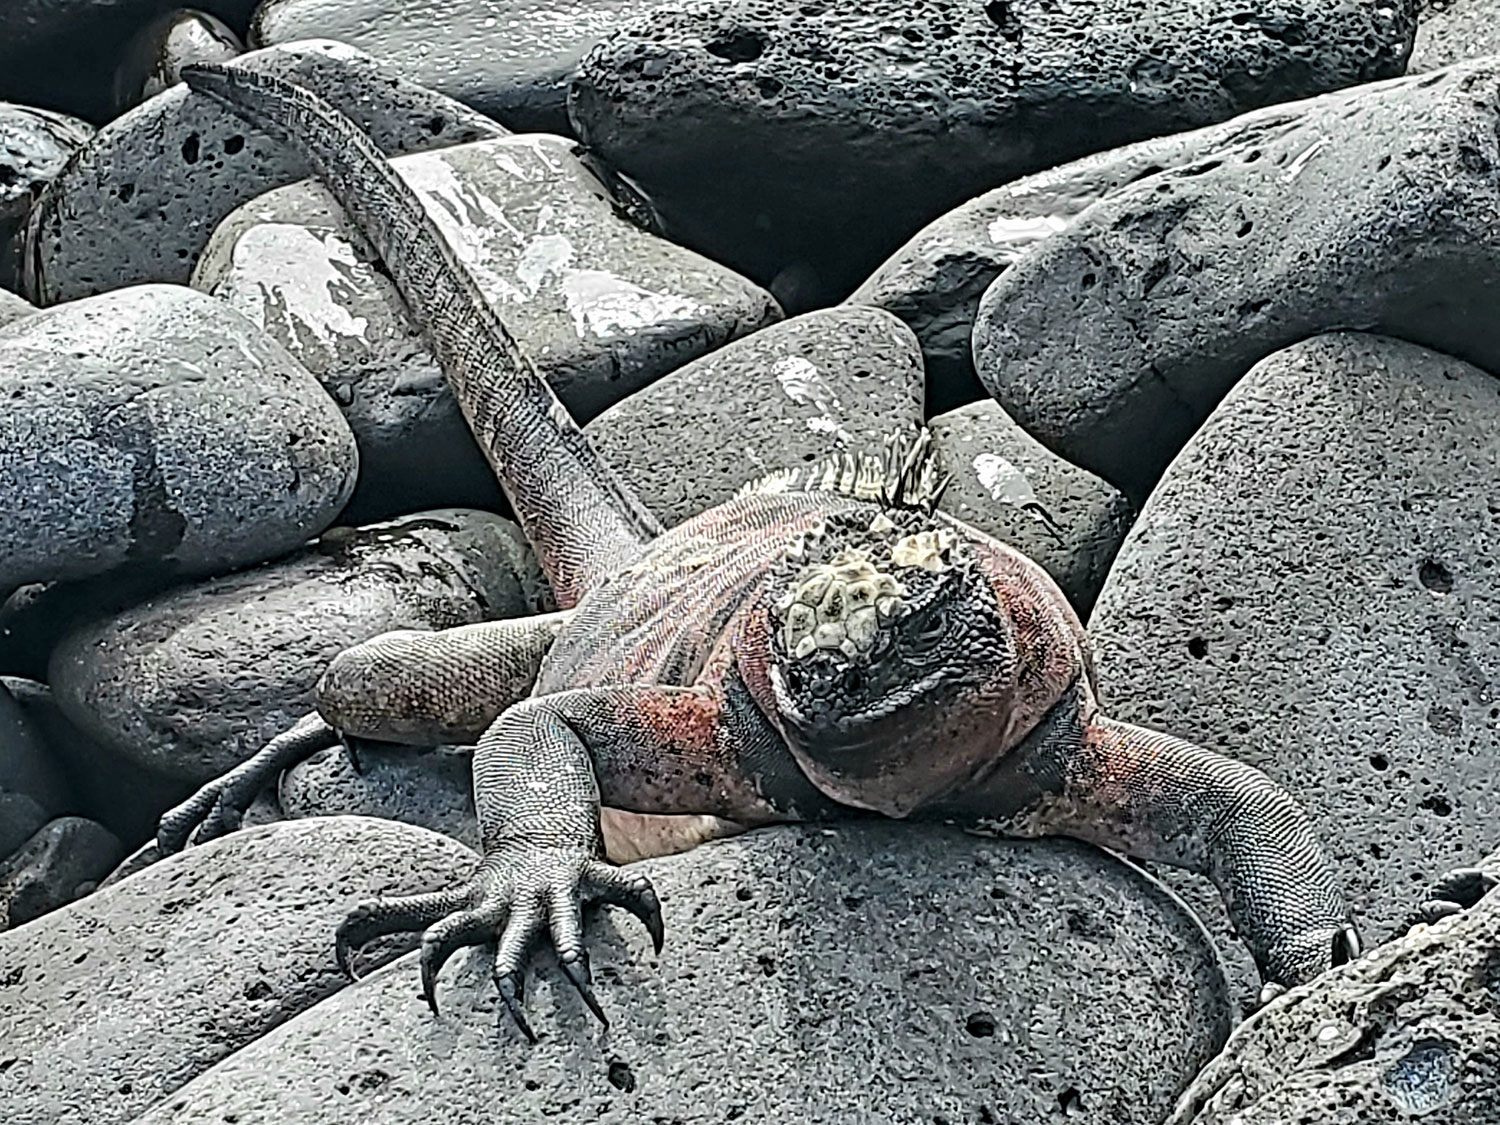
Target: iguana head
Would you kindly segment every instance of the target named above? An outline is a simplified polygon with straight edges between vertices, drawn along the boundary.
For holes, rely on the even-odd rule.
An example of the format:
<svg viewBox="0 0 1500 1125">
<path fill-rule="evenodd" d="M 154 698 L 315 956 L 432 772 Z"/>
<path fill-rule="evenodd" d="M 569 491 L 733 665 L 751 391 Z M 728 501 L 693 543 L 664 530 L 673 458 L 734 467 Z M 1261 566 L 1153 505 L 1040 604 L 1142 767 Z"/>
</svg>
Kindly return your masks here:
<svg viewBox="0 0 1500 1125">
<path fill-rule="evenodd" d="M 962 536 L 940 518 L 914 512 L 865 509 L 861 514 L 843 513 L 793 543 L 769 603 L 772 631 L 769 675 L 778 718 L 798 764 L 819 789 L 842 803 L 899 817 L 967 780 L 995 756 L 996 724 L 1005 721 L 994 688 L 1011 681 L 1016 660 L 1011 627 Z"/>
</svg>

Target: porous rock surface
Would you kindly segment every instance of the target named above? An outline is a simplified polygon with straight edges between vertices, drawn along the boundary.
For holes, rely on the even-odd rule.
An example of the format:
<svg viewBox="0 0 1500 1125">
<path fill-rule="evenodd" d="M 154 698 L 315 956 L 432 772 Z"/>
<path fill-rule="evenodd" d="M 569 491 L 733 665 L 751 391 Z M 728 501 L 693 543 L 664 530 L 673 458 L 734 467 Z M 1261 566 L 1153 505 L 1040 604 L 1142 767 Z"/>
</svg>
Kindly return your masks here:
<svg viewBox="0 0 1500 1125">
<path fill-rule="evenodd" d="M 569 114 L 581 139 L 640 183 L 656 202 L 673 237 L 764 281 L 784 268 L 810 261 L 820 273 L 822 294 L 842 297 L 893 248 L 936 215 L 999 183 L 1100 149 L 1221 120 L 1261 105 L 1402 73 L 1415 25 L 1414 0 L 1326 4 L 1281 0 L 1248 6 L 1235 0 L 1202 0 L 1155 9 L 1132 0 L 1009 0 L 997 3 L 873 0 L 856 8 L 801 0 L 718 0 L 665 6 L 612 35 L 583 58 L 569 96 Z"/>
<path fill-rule="evenodd" d="M 1391 934 L 1436 875 L 1494 846 L 1500 787 L 1493 761 L 1500 717 L 1491 671 L 1500 664 L 1500 566 L 1494 548 L 1500 517 L 1494 466 L 1500 462 L 1500 380 L 1453 358 L 1377 335 L 1341 334 L 1315 338 L 1267 358 L 1236 386 L 1170 467 L 1127 536 L 1089 621 L 1104 706 L 1116 718 L 1163 729 L 1259 766 L 1299 798 L 1331 852 L 1367 946 Z M 1218 897 L 1201 879 L 1166 873 L 1205 918 L 1226 927 Z"/>
<path fill-rule="evenodd" d="M 633 18 L 647 16 L 660 5 L 660 0 L 428 0 L 265 0 L 256 10 L 251 26 L 251 38 L 257 47 L 312 37 L 336 39 L 390 62 L 415 82 L 479 109 L 517 131 L 564 132 L 568 129 L 566 106 L 568 84 L 584 52 Z"/>
<path fill-rule="evenodd" d="M 853 307 L 815 311 L 762 329 L 675 370 L 656 384 L 627 398 L 589 423 L 584 430 L 607 459 L 669 528 L 733 496 L 747 483 L 776 470 L 797 468 L 840 451 L 879 451 L 886 433 L 912 428 L 922 420 L 923 380 L 921 356 L 911 332 L 894 317 L 880 310 Z"/>
<path fill-rule="evenodd" d="M 1005 271 L 985 293 L 974 329 L 975 364 L 982 382 L 1029 433 L 1135 496 L 1141 496 L 1231 385 L 1265 355 L 1315 333 L 1350 326 L 1374 329 L 1452 353 L 1489 370 L 1500 372 L 1500 164 L 1500 60 L 1492 59 L 1375 85 L 1314 105 L 1275 131 L 1214 145 L 1193 160 L 1109 194 Z"/>
<path fill-rule="evenodd" d="M 1082 157 L 982 193 L 934 219 L 886 259 L 848 298 L 846 303 L 873 305 L 894 313 L 914 331 L 920 341 L 929 382 L 928 410 L 938 412 L 990 397 L 974 372 L 972 329 L 983 295 L 995 278 L 1037 244 L 1066 227 L 1072 219 L 1101 198 L 1140 179 L 1189 162 L 1200 154 L 1277 135 L 1314 105 L 1343 105 L 1358 89 L 1262 108 L 1211 126 L 1142 141 Z"/>
<path fill-rule="evenodd" d="M 1402 1125 L 1417 1119 L 1427 1125 L 1487 1125 L 1500 1117 L 1500 894 L 1494 891 L 1468 911 L 1402 937 L 1286 996 L 1236 1030 L 1220 1056 L 1208 1064 L 1183 1096 L 1168 1125 Z M 1500 869 L 1499 852 L 1484 863 L 1492 870 Z"/>
<path fill-rule="evenodd" d="M 530 1046 L 502 1020 L 482 954 L 460 953 L 438 981 L 439 1018 L 417 996 L 415 962 L 401 959 L 228 1059 L 141 1117 L 141 1125 L 297 1119 L 319 1125 L 377 1119 L 384 1125 L 439 1120 L 455 1125 L 544 1119 L 710 1121 L 1043 1120 L 1067 1107 L 1073 1122 L 1156 1125 L 1179 1090 L 1225 1038 L 1229 1016 L 1220 964 L 1191 916 L 1136 869 L 1072 842 L 1004 843 L 913 824 L 768 829 L 644 864 L 662 898 L 668 943 L 657 958 L 640 924 L 620 912 L 587 914 L 596 989 L 612 1027 L 602 1032 L 547 955 L 539 956 L 525 1005 L 541 1043 Z"/>
<path fill-rule="evenodd" d="M 1134 515 L 1132 506 L 1117 490 L 1088 472 L 1063 461 L 1029 436 L 995 402 L 987 400 L 938 416 L 929 422 L 943 471 L 951 477 L 940 502 L 941 509 L 1016 548 L 1047 570 L 1082 616 L 1090 609 Z"/>
<path fill-rule="evenodd" d="M 780 316 L 771 295 L 717 264 L 649 234 L 618 216 L 600 181 L 579 162 L 565 138 L 537 134 L 508 138 L 395 159 L 393 165 L 421 196 L 519 345 L 574 415 L 584 421 L 660 375 Z M 351 511 L 362 520 L 431 503 L 495 504 L 498 491 L 439 369 L 389 279 L 326 188 L 309 180 L 262 197 L 237 211 L 219 227 L 194 276 L 194 284 L 222 298 L 289 347 L 342 405 L 361 444 L 362 474 Z"/>
<path fill-rule="evenodd" d="M 0 329 L 0 493 L 10 500 L 0 508 L 0 591 L 31 582 L 88 577 L 127 566 L 184 574 L 202 574 L 261 561 L 291 549 L 331 524 L 353 489 L 358 457 L 348 426 L 332 401 L 287 351 L 226 305 L 184 287 L 145 284 L 35 312 Z"/>
<path fill-rule="evenodd" d="M 124 850 L 120 840 L 100 823 L 78 816 L 65 816 L 49 821 L 12 854 L 0 860 L 0 928 L 20 926 L 89 893 L 118 863 Z"/>
<path fill-rule="evenodd" d="M 1456 62 L 1500 54 L 1500 5 L 1494 0 L 1424 0 L 1407 73 L 1425 72 L 1442 68 Z"/>
<path fill-rule="evenodd" d="M 8 290 L 0 289 L 0 328 L 36 310 L 30 303 Z"/>
<path fill-rule="evenodd" d="M 20 276 L 16 241 L 36 194 L 59 173 L 72 153 L 92 136 L 94 128 L 85 122 L 66 115 L 31 106 L 11 104 L 0 101 L 0 288 L 18 288 Z M 7 318 L 3 308 L 6 298 L 0 296 L 0 322 Z"/>
<path fill-rule="evenodd" d="M 147 280 L 185 283 L 217 223 L 235 207 L 272 188 L 297 181 L 309 174 L 305 162 L 213 101 L 177 85 L 107 124 L 47 188 L 34 207 L 28 225 L 24 296 L 39 304 L 52 304 Z M 306 86 L 357 121 L 385 153 L 420 151 L 504 135 L 503 127 L 451 100 L 422 88 L 352 48 L 329 41 L 307 41 L 244 54 L 229 65 L 278 75 Z M 348 68 L 331 68 L 329 58 L 342 59 Z"/>
<path fill-rule="evenodd" d="M 91 738 L 145 768 L 174 777 L 205 781 L 234 766 L 311 709 L 313 685 L 336 653 L 382 632 L 402 628 L 436 629 L 538 610 L 544 598 L 539 570 L 515 525 L 487 512 L 439 509 L 357 529 L 337 528 L 303 551 L 275 564 L 169 590 L 116 614 L 81 625 L 61 640 L 52 655 L 48 677 L 61 710 Z"/>
<path fill-rule="evenodd" d="M 129 1121 L 213 1064 L 348 984 L 334 960 L 333 931 L 357 902 L 373 896 L 415 893 L 467 878 L 477 859 L 473 852 L 446 837 L 404 825 L 364 818 L 330 817 L 245 830 L 200 848 L 191 848 L 104 890 L 0 936 L 0 1097 L 8 1125 L 112 1125 Z M 376 962 L 394 950 L 371 945 L 369 957 Z"/>
</svg>

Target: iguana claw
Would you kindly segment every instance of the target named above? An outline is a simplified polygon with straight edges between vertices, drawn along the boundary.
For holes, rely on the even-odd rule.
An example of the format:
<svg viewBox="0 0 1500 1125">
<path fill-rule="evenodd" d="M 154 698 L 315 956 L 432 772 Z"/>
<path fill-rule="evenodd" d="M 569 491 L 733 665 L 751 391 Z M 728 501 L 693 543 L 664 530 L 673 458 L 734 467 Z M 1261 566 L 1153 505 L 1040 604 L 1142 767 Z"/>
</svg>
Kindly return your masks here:
<svg viewBox="0 0 1500 1125">
<path fill-rule="evenodd" d="M 537 1038 L 526 1019 L 522 1005 L 524 998 L 524 976 L 517 970 L 516 972 L 496 973 L 494 978 L 498 993 L 512 1021 L 531 1043 L 537 1043 Z"/>
<path fill-rule="evenodd" d="M 1500 879 L 1488 871 L 1473 867 L 1458 867 L 1443 873 L 1429 888 L 1429 897 L 1419 904 L 1407 923 L 1406 929 L 1422 923 L 1431 924 L 1473 907 L 1486 895 L 1500 885 Z"/>
<path fill-rule="evenodd" d="M 575 957 L 560 960 L 560 966 L 587 1006 L 605 1028 L 609 1028 L 609 1022 L 592 990 L 592 976 L 588 958 L 586 953 L 581 952 Z"/>
</svg>

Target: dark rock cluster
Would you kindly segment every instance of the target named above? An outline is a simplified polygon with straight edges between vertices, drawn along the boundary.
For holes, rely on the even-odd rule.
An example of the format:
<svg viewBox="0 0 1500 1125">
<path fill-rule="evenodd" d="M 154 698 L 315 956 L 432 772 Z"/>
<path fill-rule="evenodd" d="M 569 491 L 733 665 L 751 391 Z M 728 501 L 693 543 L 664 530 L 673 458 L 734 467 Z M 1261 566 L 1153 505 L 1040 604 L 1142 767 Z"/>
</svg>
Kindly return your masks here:
<svg viewBox="0 0 1500 1125">
<path fill-rule="evenodd" d="M 1466 877 L 1476 893 L 1419 908 L 1433 880 L 1500 842 L 1500 0 L 924 0 L 845 7 L 809 0 L 237 0 L 12 0 L 0 6 L 0 818 L 0 1119 L 12 1123 L 656 1121 L 1051 1121 L 1193 1125 L 1500 1122 L 1500 900 L 1497 856 Z M 454 886 L 480 862 L 469 746 L 332 745 L 280 775 L 227 837 L 159 857 L 158 817 L 305 716 L 329 661 L 374 636 L 539 615 L 557 600 L 385 264 L 295 152 L 177 80 L 196 61 L 289 77 L 350 114 L 388 154 L 526 355 L 620 476 L 668 527 L 733 498 L 746 483 L 926 425 L 946 484 L 940 508 L 1040 563 L 1087 625 L 1106 712 L 1255 764 L 1297 796 L 1334 859 L 1368 952 L 1257 1011 L 1255 970 L 1206 880 L 1068 840 L 987 840 L 933 824 L 856 820 L 758 829 L 686 851 L 611 809 L 605 839 L 656 884 L 667 922 L 662 952 L 621 912 L 586 911 L 601 1029 L 549 951 L 539 953 L 526 1002 L 538 1044 L 505 1024 L 483 953 L 455 957 L 438 982 L 439 1015 L 422 1003 L 412 939 L 373 942 L 341 973 L 332 934 L 356 901 Z"/>
</svg>

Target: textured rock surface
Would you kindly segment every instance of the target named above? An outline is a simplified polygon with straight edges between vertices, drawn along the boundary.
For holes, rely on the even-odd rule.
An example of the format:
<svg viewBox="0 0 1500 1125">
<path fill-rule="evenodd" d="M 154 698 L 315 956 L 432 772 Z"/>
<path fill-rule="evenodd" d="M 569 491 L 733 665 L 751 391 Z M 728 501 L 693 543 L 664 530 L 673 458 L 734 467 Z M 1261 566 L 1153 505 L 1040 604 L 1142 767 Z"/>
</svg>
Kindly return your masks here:
<svg viewBox="0 0 1500 1125">
<path fill-rule="evenodd" d="M 348 425 L 314 380 L 284 349 L 222 303 L 186 288 L 149 284 L 36 312 L 0 329 L 0 493 L 14 500 L 0 507 L 0 591 L 28 582 L 93 576 L 125 565 L 197 574 L 253 563 L 284 553 L 329 526 L 352 491 L 358 459 Z"/>
<path fill-rule="evenodd" d="M 1500 573 L 1494 548 L 1500 517 L 1494 466 L 1500 462 L 1500 381 L 1457 360 L 1389 339 L 1351 334 L 1318 338 L 1275 355 L 1248 373 L 1174 462 L 1125 540 L 1089 623 L 1105 706 L 1116 717 L 1165 729 L 1260 766 L 1299 796 L 1333 853 L 1367 945 L 1391 932 L 1436 873 L 1471 859 L 1495 843 L 1500 790 L 1493 759 L 1500 717 L 1492 676 L 1500 661 Z M 1192 902 L 1206 919 L 1223 919 L 1216 895 L 1196 879 Z"/>
<path fill-rule="evenodd" d="M 6 914 L 0 920 L 15 928 L 61 907 L 88 893 L 108 874 L 124 853 L 120 840 L 99 823 L 77 815 L 53 819 L 39 829 L 19 850 L 0 862 L 0 901 Z"/>
<path fill-rule="evenodd" d="M 123 51 L 114 76 L 115 112 L 121 113 L 178 83 L 180 67 L 189 63 L 226 62 L 244 52 L 244 46 L 232 28 L 208 13 L 189 9 L 178 9 L 165 13 L 140 30 Z"/>
<path fill-rule="evenodd" d="M 672 236 L 763 281 L 789 265 L 812 264 L 832 300 L 844 295 L 902 240 L 938 214 L 997 184 L 1112 145 L 1207 124 L 1265 104 L 1402 73 L 1415 25 L 1413 0 L 1385 4 L 1274 2 L 1248 8 L 1235 0 L 1201 0 L 1158 10 L 1131 0 L 1020 0 L 986 5 L 873 0 L 856 8 L 788 0 L 718 0 L 707 4 L 671 5 L 619 31 L 585 57 L 570 93 L 569 110 L 579 136 L 640 183 L 656 201 Z"/>
<path fill-rule="evenodd" d="M 1459 61 L 1500 54 L 1500 5 L 1494 0 L 1425 0 L 1408 69 L 1409 74 L 1435 70 Z"/>
<path fill-rule="evenodd" d="M 401 158 L 393 164 L 423 196 L 434 219 L 462 256 L 521 347 L 575 415 L 585 420 L 668 371 L 780 315 L 770 295 L 717 264 L 645 233 L 617 215 L 598 180 L 581 166 L 566 139 L 533 134 Z M 359 520 L 432 503 L 494 503 L 498 491 L 442 377 L 393 288 L 326 189 L 308 181 L 256 200 L 222 223 L 194 276 L 194 284 L 226 300 L 290 348 L 342 404 L 362 445 L 361 483 L 351 510 Z"/>
<path fill-rule="evenodd" d="M 102 824 L 129 848 L 154 835 L 159 814 L 188 797 L 191 784 L 146 770 L 85 735 L 60 712 L 49 686 L 37 681 L 6 676 L 0 678 L 0 685 L 11 694 L 31 728 L 39 735 L 48 754 L 62 772 L 75 800 L 67 806 Z"/>
<path fill-rule="evenodd" d="M 441 628 L 535 610 L 542 599 L 540 574 L 516 527 L 495 515 L 464 510 L 434 510 L 355 530 L 339 527 L 298 555 L 262 568 L 172 589 L 118 614 L 81 626 L 60 642 L 52 657 L 49 679 L 63 712 L 93 739 L 146 768 L 175 777 L 206 781 L 234 765 L 310 710 L 312 686 L 336 652 L 379 633 L 398 628 Z"/>
<path fill-rule="evenodd" d="M 647 15 L 661 5 L 659 0 L 439 0 L 266 0 L 256 11 L 250 32 L 257 46 L 313 37 L 335 38 L 389 62 L 414 81 L 472 106 L 519 131 L 561 132 L 568 129 L 565 105 L 568 83 L 585 51 L 632 18 Z"/>
<path fill-rule="evenodd" d="M 1119 492 L 1095 476 L 1060 459 L 1031 438 L 995 402 L 986 400 L 934 418 L 929 422 L 944 471 L 952 475 L 940 506 L 956 517 L 1016 547 L 1047 570 L 1082 616 L 1088 614 L 1134 514 L 1131 506 Z"/>
<path fill-rule="evenodd" d="M 0 288 L 20 288 L 20 275 L 16 241 L 37 193 L 58 174 L 74 151 L 89 140 L 94 131 L 87 123 L 65 115 L 33 107 L 0 102 Z M 0 305 L 0 323 L 7 318 Z"/>
<path fill-rule="evenodd" d="M 0 860 L 11 853 L 53 816 L 69 810 L 73 797 L 65 775 L 33 720 L 5 687 L 0 686 Z"/>
<path fill-rule="evenodd" d="M 921 422 L 923 386 L 921 356 L 912 334 L 895 318 L 879 310 L 848 308 L 809 313 L 762 330 L 683 367 L 651 387 L 628 398 L 590 423 L 585 431 L 668 527 L 731 497 L 749 481 L 777 469 L 797 467 L 841 450 L 879 450 L 884 433 Z"/>
<path fill-rule="evenodd" d="M 355 902 L 376 895 L 412 893 L 467 877 L 475 854 L 445 837 L 402 825 L 362 818 L 322 818 L 249 830 L 178 855 L 35 922 L 0 935 L 0 1096 L 8 1125 L 111 1125 L 128 1121 L 228 1054 L 342 988 L 347 982 L 334 961 L 332 933 Z"/>
<path fill-rule="evenodd" d="M 0 289 L 0 328 L 36 310 L 29 302 L 5 289 Z"/>
<path fill-rule="evenodd" d="M 384 817 L 440 832 L 478 850 L 480 842 L 472 792 L 469 748 L 387 747 L 367 743 L 359 748 L 358 772 L 341 746 L 317 753 L 283 775 L 277 792 L 282 813 L 291 818 L 347 814 Z"/>
<path fill-rule="evenodd" d="M 213 102 L 177 86 L 104 127 L 38 200 L 29 228 L 24 295 L 43 305 L 144 281 L 185 282 L 217 222 L 237 206 L 274 187 L 299 180 L 308 174 L 305 163 Z M 502 127 L 459 104 L 395 76 L 390 70 L 341 44 L 317 41 L 271 48 L 242 56 L 231 65 L 283 76 L 308 86 L 359 122 L 385 152 L 418 151 L 503 135 Z M 332 54 L 350 61 L 359 80 L 350 84 L 347 70 L 333 71 L 324 60 Z"/>
<path fill-rule="evenodd" d="M 928 410 L 934 413 L 990 397 L 974 373 L 971 334 L 980 301 L 992 281 L 1036 244 L 1063 228 L 1077 215 L 1109 193 L 1166 168 L 1178 166 L 1213 148 L 1256 141 L 1282 131 L 1311 105 L 1344 104 L 1353 92 L 1342 91 L 1302 102 L 1265 107 L 1212 126 L 1148 140 L 1080 158 L 983 193 L 929 223 L 889 257 L 849 297 L 847 303 L 873 305 L 894 313 L 913 329 L 921 344 L 929 381 Z"/>
<path fill-rule="evenodd" d="M 417 994 L 416 965 L 404 958 L 228 1060 L 143 1116 L 142 1125 L 269 1121 L 293 1114 L 305 1122 L 530 1122 L 557 1115 L 587 1121 L 1042 1120 L 1068 1106 L 1072 1122 L 1155 1123 L 1228 1031 L 1220 967 L 1191 916 L 1138 873 L 1103 854 L 1072 843 L 1007 844 L 919 826 L 883 826 L 765 830 L 646 866 L 662 897 L 668 937 L 660 959 L 634 918 L 590 916 L 596 991 L 613 1024 L 603 1033 L 546 956 L 525 998 L 540 1044 L 532 1047 L 496 1019 L 494 991 L 482 955 L 459 954 L 438 983 L 443 1015 L 434 1020 Z"/>
<path fill-rule="evenodd" d="M 1316 106 L 1276 133 L 1214 147 L 1189 164 L 1141 180 L 1106 197 L 1008 269 L 986 292 L 973 333 L 977 373 L 1001 403 L 1033 436 L 1137 496 L 1142 494 L 1224 393 L 1259 358 L 1318 332 L 1357 324 L 1423 343 L 1500 372 L 1500 154 L 1500 60 L 1488 60 L 1427 76 L 1395 80 Z"/>
<path fill-rule="evenodd" d="M 1416 931 L 1278 1001 L 1269 1010 L 1237 1029 L 1222 1053 L 1194 1081 L 1167 1125 L 1401 1125 L 1416 1120 L 1435 1125 L 1485 1125 L 1500 1119 L 1500 1084 L 1497 1080 L 1500 1031 L 1500 892 L 1493 892 L 1465 914 Z"/>
</svg>

